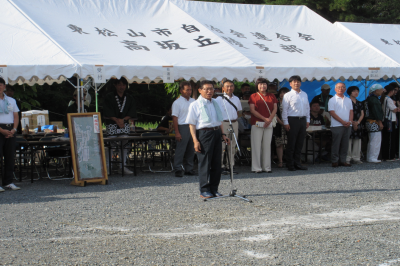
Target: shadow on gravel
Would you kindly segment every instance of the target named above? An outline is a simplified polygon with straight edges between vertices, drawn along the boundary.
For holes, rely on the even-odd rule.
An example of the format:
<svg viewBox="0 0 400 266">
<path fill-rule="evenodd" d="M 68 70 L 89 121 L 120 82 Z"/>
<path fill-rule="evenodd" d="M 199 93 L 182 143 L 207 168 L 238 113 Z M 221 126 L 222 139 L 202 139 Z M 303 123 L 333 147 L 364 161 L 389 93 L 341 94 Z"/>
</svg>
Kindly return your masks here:
<svg viewBox="0 0 400 266">
<path fill-rule="evenodd" d="M 97 198 L 101 199 L 103 192 L 108 192 L 117 191 L 118 193 L 127 190 L 144 188 L 145 187 L 164 187 L 179 186 L 186 183 L 193 183 L 198 184 L 198 176 L 186 176 L 182 178 L 175 177 L 173 173 L 152 174 L 150 173 L 138 173 L 138 176 L 129 175 L 124 177 L 116 175 L 109 176 L 109 185 L 101 185 L 94 183 L 89 183 L 86 187 L 82 187 L 70 185 L 72 179 L 64 180 L 57 180 L 41 179 L 30 183 L 30 180 L 24 180 L 21 182 L 14 182 L 22 189 L 15 191 L 5 191 L 0 194 L 0 205 L 5 204 L 48 202 L 62 200 L 93 198 Z M 97 193 L 94 195 L 83 196 L 87 193 Z"/>
<path fill-rule="evenodd" d="M 356 173 L 362 171 L 376 171 L 381 170 L 396 169 L 400 168 L 400 161 L 393 162 L 385 162 L 378 164 L 365 163 L 360 165 L 354 165 L 351 167 L 342 167 L 332 168 L 331 165 L 326 163 L 322 164 L 303 164 L 308 167 L 308 170 L 287 171 L 287 168 L 282 168 L 272 167 L 272 173 L 258 173 L 258 174 L 251 172 L 251 166 L 240 166 L 235 168 L 239 173 L 239 175 L 234 175 L 234 179 L 260 178 L 276 177 L 289 176 L 297 176 L 327 174 Z M 226 175 L 221 177 L 222 179 L 230 177 Z"/>
<path fill-rule="evenodd" d="M 357 193 L 374 192 L 385 192 L 396 191 L 400 191 L 400 189 L 366 189 L 362 190 L 344 190 L 326 191 L 322 191 L 302 192 L 296 192 L 290 193 L 292 192 L 280 193 L 276 193 L 256 194 L 248 194 L 247 196 L 257 197 L 258 196 L 281 196 L 300 195 L 304 195 L 333 194 L 353 194 Z"/>
<path fill-rule="evenodd" d="M 8 191 L 0 193 L 0 204 L 30 203 L 35 202 L 47 202 L 70 199 L 84 199 L 87 192 L 87 198 L 101 198 L 101 193 L 116 191 L 123 193 L 129 193 L 129 190 L 144 188 L 159 187 L 166 187 L 164 188 L 179 186 L 186 184 L 191 184 L 191 186 L 198 186 L 198 176 L 186 176 L 182 178 L 176 178 L 173 173 L 145 173 L 138 171 L 138 176 L 129 175 L 124 177 L 117 175 L 113 175 L 109 176 L 109 185 L 88 184 L 86 187 L 78 187 L 70 185 L 71 180 L 57 180 L 42 179 L 30 184 L 30 180 L 26 180 L 22 182 L 15 182 L 22 189 L 18 191 Z M 399 161 L 376 164 L 364 164 L 351 167 L 345 167 L 333 168 L 328 164 L 307 165 L 310 169 L 307 171 L 298 171 L 290 172 L 286 169 L 273 168 L 273 173 L 263 173 L 259 174 L 251 173 L 251 166 L 238 166 L 236 169 L 240 175 L 234 175 L 234 179 L 240 180 L 273 178 L 286 177 L 301 177 L 305 176 L 350 173 L 356 173 L 360 171 L 378 171 L 382 169 L 398 169 L 400 165 Z M 322 194 L 337 193 L 358 193 L 376 191 L 388 192 L 392 190 L 388 189 L 372 189 L 370 190 L 347 190 L 290 193 L 270 194 L 257 194 L 248 196 L 268 196 L 291 195 Z M 226 180 L 230 178 L 229 175 L 223 175 L 220 180 Z M 398 189 L 393 189 L 392 191 L 398 191 Z M 94 195 L 89 193 L 96 193 Z"/>
</svg>

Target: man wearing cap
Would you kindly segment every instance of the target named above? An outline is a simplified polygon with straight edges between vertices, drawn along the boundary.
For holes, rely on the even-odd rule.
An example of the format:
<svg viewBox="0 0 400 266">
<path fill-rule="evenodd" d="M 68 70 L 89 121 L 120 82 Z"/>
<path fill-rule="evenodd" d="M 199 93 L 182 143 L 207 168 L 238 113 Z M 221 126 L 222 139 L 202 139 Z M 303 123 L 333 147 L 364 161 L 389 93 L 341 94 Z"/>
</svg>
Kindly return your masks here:
<svg viewBox="0 0 400 266">
<path fill-rule="evenodd" d="M 0 187 L 0 192 L 4 192 L 6 189 L 13 190 L 17 190 L 21 189 L 12 182 L 13 178 L 15 153 L 16 143 L 16 139 L 14 135 L 16 133 L 19 122 L 18 112 L 19 112 L 15 99 L 7 96 L 4 92 L 6 88 L 5 80 L 2 78 L 0 78 L 0 144 L 0 157 L 4 157 L 3 164 L 4 169 L 2 169 L 2 185 L 4 188 Z"/>
<path fill-rule="evenodd" d="M 383 125 L 382 121 L 384 117 L 384 115 L 381 103 L 379 99 L 383 92 L 383 87 L 378 84 L 374 84 L 370 89 L 370 95 L 366 101 L 366 121 L 365 125 L 368 133 L 369 140 L 367 148 L 367 161 L 373 163 L 379 163 L 381 162 L 378 158 L 380 152 L 381 142 L 381 130 L 383 129 Z"/>
<path fill-rule="evenodd" d="M 225 147 L 224 142 L 222 145 L 222 150 L 227 149 L 227 154 L 229 158 L 230 163 L 233 167 L 234 163 L 234 157 L 236 150 L 236 146 L 237 144 L 233 136 L 233 133 L 230 137 L 229 130 L 230 127 L 229 118 L 231 122 L 233 130 L 237 138 L 239 133 L 238 128 L 238 124 L 237 120 L 239 116 L 239 112 L 243 110 L 239 98 L 234 95 L 233 92 L 235 89 L 234 83 L 230 80 L 226 80 L 223 84 L 222 88 L 225 96 L 221 96 L 216 99 L 222 112 L 223 120 L 222 124 L 223 128 L 223 132 L 226 132 L 231 143 L 229 146 Z M 221 160 L 223 169 L 222 172 L 224 175 L 229 173 L 230 166 L 228 162 L 228 158 L 226 158 L 226 164 L 223 163 L 224 159 L 224 154 L 223 152 Z M 230 100 L 228 101 L 224 99 Z"/>
<path fill-rule="evenodd" d="M 200 84 L 199 92 L 201 94 L 198 99 L 190 104 L 188 115 L 185 122 L 188 123 L 194 144 L 194 148 L 198 158 L 198 166 L 200 189 L 200 197 L 204 199 L 222 196 L 218 191 L 221 175 L 221 156 L 222 152 L 221 139 L 228 144 L 231 144 L 225 133 L 221 122 L 223 121 L 222 112 L 216 100 L 212 99 L 214 92 L 214 83 L 208 80 L 203 80 Z"/>
<path fill-rule="evenodd" d="M 328 103 L 329 101 L 333 96 L 329 94 L 331 89 L 329 85 L 327 84 L 323 84 L 321 88 L 321 94 L 316 96 L 312 99 L 312 102 L 318 102 L 320 106 L 320 113 L 321 115 L 324 111 L 328 112 Z"/>
<path fill-rule="evenodd" d="M 193 169 L 194 152 L 193 140 L 190 134 L 189 124 L 186 121 L 190 104 L 195 101 L 191 96 L 192 94 L 192 88 L 190 82 L 186 81 L 180 82 L 180 90 L 181 96 L 176 100 L 174 102 L 172 106 L 172 116 L 173 124 L 175 131 L 176 147 L 174 159 L 174 168 L 176 177 L 183 177 L 184 174 L 189 175 L 194 175 L 196 174 Z"/>
<path fill-rule="evenodd" d="M 352 122 L 353 120 L 353 107 L 352 102 L 349 98 L 344 95 L 346 88 L 345 84 L 340 82 L 335 85 L 336 95 L 330 99 L 328 104 L 329 112 L 332 118 L 331 124 L 332 140 L 331 157 L 332 163 L 332 167 L 344 166 L 348 167 L 352 165 L 346 162 L 348 148 Z"/>
</svg>

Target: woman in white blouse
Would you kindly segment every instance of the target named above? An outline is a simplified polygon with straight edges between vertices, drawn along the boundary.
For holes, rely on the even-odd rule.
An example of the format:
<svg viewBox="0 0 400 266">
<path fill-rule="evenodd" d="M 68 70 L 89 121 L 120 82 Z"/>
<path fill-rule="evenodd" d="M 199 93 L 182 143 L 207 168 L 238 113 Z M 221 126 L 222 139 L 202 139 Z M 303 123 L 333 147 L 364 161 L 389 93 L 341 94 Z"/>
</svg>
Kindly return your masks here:
<svg viewBox="0 0 400 266">
<path fill-rule="evenodd" d="M 397 93 L 397 88 L 390 86 L 386 86 L 384 92 L 381 97 L 382 109 L 384 113 L 384 127 L 382 131 L 382 135 L 381 154 L 382 160 L 391 160 L 395 158 L 396 150 L 394 146 L 396 136 L 394 134 L 394 128 L 398 126 L 396 119 L 396 113 L 400 111 L 400 108 L 397 108 L 394 102 L 391 97 Z"/>
</svg>

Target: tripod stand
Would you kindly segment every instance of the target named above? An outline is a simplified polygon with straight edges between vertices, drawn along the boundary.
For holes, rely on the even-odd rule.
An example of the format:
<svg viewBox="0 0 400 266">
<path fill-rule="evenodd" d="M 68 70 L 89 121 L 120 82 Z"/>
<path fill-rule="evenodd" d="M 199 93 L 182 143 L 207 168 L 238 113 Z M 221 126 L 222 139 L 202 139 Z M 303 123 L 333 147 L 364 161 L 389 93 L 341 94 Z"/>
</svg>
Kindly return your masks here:
<svg viewBox="0 0 400 266">
<path fill-rule="evenodd" d="M 219 197 L 210 198 L 203 200 L 206 201 L 218 199 L 229 197 L 235 197 L 251 203 L 252 201 L 248 199 L 247 199 L 245 195 L 236 195 L 237 189 L 234 188 L 233 179 L 233 162 L 234 158 L 229 158 L 229 155 L 227 154 L 226 158 L 229 166 L 231 191 L 230 191 L 229 195 L 227 195 Z M 225 102 L 230 100 L 223 96 L 223 101 L 225 109 L 226 114 L 227 114 L 229 122 L 229 129 L 228 127 L 229 135 L 229 139 L 236 142 L 238 147 L 239 153 L 240 155 L 240 149 L 232 124 L 230 117 L 225 104 Z M 225 144 L 225 151 L 226 153 L 228 149 L 228 145 L 226 142 Z M 233 146 L 231 143 L 230 148 L 230 153 L 232 156 L 232 150 Z M 231 139 L 233 135 L 234 139 Z"/>
</svg>

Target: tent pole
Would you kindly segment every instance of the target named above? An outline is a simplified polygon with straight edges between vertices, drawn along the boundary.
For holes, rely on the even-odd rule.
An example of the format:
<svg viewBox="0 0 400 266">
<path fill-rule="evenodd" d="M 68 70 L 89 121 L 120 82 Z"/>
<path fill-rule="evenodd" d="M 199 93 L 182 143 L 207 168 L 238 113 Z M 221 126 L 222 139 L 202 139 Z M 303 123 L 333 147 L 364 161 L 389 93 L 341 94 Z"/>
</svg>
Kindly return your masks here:
<svg viewBox="0 0 400 266">
<path fill-rule="evenodd" d="M 80 79 L 81 93 L 81 112 L 84 113 L 84 101 L 85 103 L 84 96 L 84 90 L 83 79 Z"/>
<path fill-rule="evenodd" d="M 80 112 L 80 80 L 78 77 L 77 82 L 77 110 L 79 114 Z"/>
<path fill-rule="evenodd" d="M 95 100 L 96 108 L 96 112 L 98 112 L 98 94 L 96 82 L 94 82 L 95 88 Z"/>
</svg>

